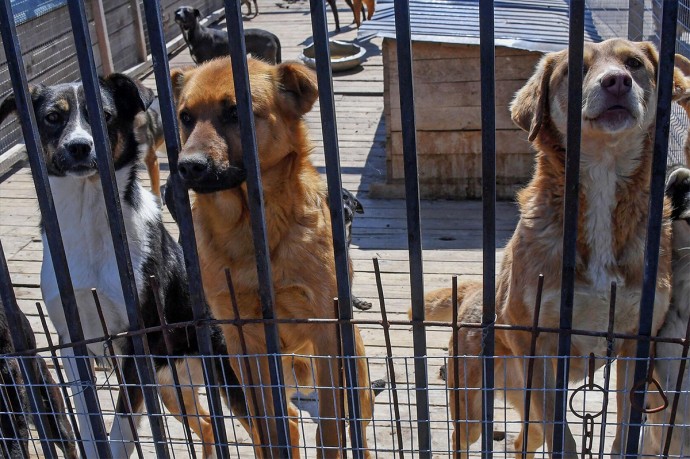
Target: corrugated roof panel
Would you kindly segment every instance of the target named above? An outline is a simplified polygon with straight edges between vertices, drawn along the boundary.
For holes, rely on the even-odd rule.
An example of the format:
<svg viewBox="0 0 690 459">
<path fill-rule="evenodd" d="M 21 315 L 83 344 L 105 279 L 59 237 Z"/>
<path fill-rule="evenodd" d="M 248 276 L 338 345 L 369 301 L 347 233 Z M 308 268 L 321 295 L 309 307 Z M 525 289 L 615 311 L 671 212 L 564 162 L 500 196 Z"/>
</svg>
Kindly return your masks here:
<svg viewBox="0 0 690 459">
<path fill-rule="evenodd" d="M 544 52 L 565 49 L 568 44 L 568 2 L 564 0 L 533 0 L 529 1 L 509 0 L 494 1 L 495 11 L 495 36 L 497 45 Z M 411 29 L 413 40 L 465 44 L 479 44 L 479 0 L 410 0 Z M 393 0 L 378 0 L 376 14 L 372 20 L 364 22 L 359 33 L 360 39 L 373 35 L 395 38 L 395 21 Z M 585 41 L 602 42 L 591 16 L 588 12 L 585 19 Z"/>
</svg>

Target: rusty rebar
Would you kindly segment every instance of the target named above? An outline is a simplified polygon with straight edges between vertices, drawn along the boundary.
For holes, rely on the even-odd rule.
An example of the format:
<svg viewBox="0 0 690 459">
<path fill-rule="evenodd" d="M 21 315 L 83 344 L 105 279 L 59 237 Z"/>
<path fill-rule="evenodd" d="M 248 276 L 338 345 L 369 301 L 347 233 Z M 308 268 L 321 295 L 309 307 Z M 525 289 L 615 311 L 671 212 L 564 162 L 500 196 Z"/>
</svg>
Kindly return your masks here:
<svg viewBox="0 0 690 459">
<path fill-rule="evenodd" d="M 375 276 L 379 300 L 382 319 L 382 324 L 386 349 L 386 363 L 387 363 L 393 401 L 395 420 L 395 427 L 398 444 L 398 451 L 400 459 L 404 459 L 403 450 L 404 446 L 402 433 L 402 429 L 395 371 L 392 350 L 390 334 L 390 323 L 388 320 L 379 264 L 378 259 L 374 257 L 373 260 Z"/>
</svg>

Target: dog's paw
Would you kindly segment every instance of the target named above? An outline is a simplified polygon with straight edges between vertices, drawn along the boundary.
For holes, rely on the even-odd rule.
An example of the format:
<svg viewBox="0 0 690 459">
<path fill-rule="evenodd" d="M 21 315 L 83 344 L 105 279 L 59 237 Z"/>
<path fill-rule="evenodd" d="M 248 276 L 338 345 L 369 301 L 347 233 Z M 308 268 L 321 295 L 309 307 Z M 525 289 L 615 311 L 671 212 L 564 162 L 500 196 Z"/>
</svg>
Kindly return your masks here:
<svg viewBox="0 0 690 459">
<path fill-rule="evenodd" d="M 372 308 L 373 306 L 371 302 L 363 300 L 359 298 L 355 297 L 353 297 L 353 306 L 358 309 L 361 310 L 368 310 Z"/>
<path fill-rule="evenodd" d="M 383 379 L 379 379 L 371 382 L 371 387 L 374 393 L 374 396 L 377 396 L 385 390 L 386 386 L 386 381 Z"/>
</svg>

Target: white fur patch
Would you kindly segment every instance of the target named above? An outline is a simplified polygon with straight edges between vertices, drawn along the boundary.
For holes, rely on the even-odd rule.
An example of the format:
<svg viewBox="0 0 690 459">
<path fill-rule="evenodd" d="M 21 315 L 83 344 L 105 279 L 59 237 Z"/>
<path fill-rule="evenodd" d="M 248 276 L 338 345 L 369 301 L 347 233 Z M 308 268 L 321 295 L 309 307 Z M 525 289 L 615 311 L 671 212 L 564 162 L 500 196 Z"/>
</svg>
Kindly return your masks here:
<svg viewBox="0 0 690 459">
<path fill-rule="evenodd" d="M 609 291 L 611 281 L 618 280 L 612 278 L 611 269 L 615 266 L 616 262 L 613 252 L 613 238 L 612 215 L 616 206 L 617 175 L 613 162 L 604 160 L 596 161 L 589 161 L 583 162 L 583 172 L 582 187 L 587 200 L 587 206 L 585 214 L 585 223 L 586 239 L 590 249 L 590 255 L 588 267 L 588 274 L 590 281 L 597 291 Z"/>
<path fill-rule="evenodd" d="M 124 331 L 128 324 L 126 310 L 100 180 L 98 176 L 86 177 L 49 177 L 69 268 L 74 288 L 85 338 L 99 337 L 103 334 L 91 292 L 92 287 L 97 289 L 110 334 Z M 141 202 L 139 209 L 134 209 L 124 201 L 123 196 L 132 165 L 117 171 L 116 175 L 132 264 L 138 289 L 143 286 L 143 265 L 149 254 L 149 224 L 158 218 L 158 207 L 153 196 L 138 183 Z M 41 278 L 41 288 L 48 312 L 62 341 L 70 341 L 45 233 L 43 237 L 44 251 Z M 97 343 L 92 351 L 102 355 L 104 349 Z"/>
</svg>

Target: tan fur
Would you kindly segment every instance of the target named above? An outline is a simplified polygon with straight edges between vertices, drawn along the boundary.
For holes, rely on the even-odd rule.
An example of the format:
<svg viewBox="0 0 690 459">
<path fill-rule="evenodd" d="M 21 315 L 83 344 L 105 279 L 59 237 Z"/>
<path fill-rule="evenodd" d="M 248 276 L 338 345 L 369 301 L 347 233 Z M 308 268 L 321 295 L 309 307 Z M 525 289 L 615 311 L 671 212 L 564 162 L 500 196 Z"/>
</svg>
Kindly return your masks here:
<svg viewBox="0 0 690 459">
<path fill-rule="evenodd" d="M 145 149 L 144 160 L 150 180 L 151 188 L 152 193 L 161 201 L 160 190 L 160 169 L 156 151 L 164 147 L 165 144 L 161 125 L 159 115 L 148 110 L 135 115 L 133 129 L 135 138 L 138 144 Z"/>
<path fill-rule="evenodd" d="M 677 54 L 675 62 L 676 66 L 676 74 L 674 92 L 674 100 L 682 107 L 683 107 L 690 121 L 690 60 L 681 55 Z M 684 144 L 684 151 L 685 165 L 690 167 L 690 128 L 688 130 Z"/>
<path fill-rule="evenodd" d="M 271 253 L 275 313 L 278 318 L 334 318 L 333 299 L 337 294 L 330 216 L 324 183 L 309 159 L 311 148 L 303 115 L 309 111 L 317 99 L 317 88 L 314 74 L 302 65 L 291 63 L 273 66 L 251 59 L 248 63 L 264 194 L 267 237 Z M 224 271 L 227 267 L 231 272 L 242 319 L 262 317 L 246 183 L 233 189 L 206 194 L 196 194 L 192 208 L 205 293 L 214 315 L 217 319 L 233 319 L 233 314 Z M 196 69 L 172 71 L 172 81 L 179 112 L 185 111 L 197 120 L 193 128 L 180 124 L 183 147 L 180 157 L 200 152 L 215 163 L 226 166 L 243 164 L 238 125 L 224 126 L 218 120 L 222 100 L 233 106 L 235 99 L 230 59 L 212 60 Z M 329 451 L 319 450 L 319 457 L 338 457 L 336 450 L 345 446 L 339 443 L 339 423 L 328 419 L 344 415 L 332 400 L 343 392 L 332 388 L 337 384 L 330 377 L 338 375 L 338 360 L 327 356 L 337 355 L 338 345 L 334 325 L 301 324 L 297 325 L 278 325 L 282 352 L 320 356 L 313 359 L 283 358 L 283 369 L 286 379 L 313 387 L 312 373 L 319 387 L 319 412 L 321 420 L 316 436 L 317 444 L 334 448 Z M 265 386 L 255 391 L 246 390 L 248 405 L 252 416 L 273 416 L 273 402 L 271 390 Z M 244 332 L 248 354 L 266 354 L 264 324 L 246 324 Z M 277 443 L 275 421 L 256 423 L 253 438 Z M 253 381 L 269 381 L 268 360 L 251 358 L 250 362 Z M 237 327 L 224 325 L 224 333 L 230 354 L 242 354 Z M 371 390 L 361 390 L 360 397 L 364 425 L 368 424 L 373 408 Z M 370 384 L 366 363 L 361 359 L 358 363 L 359 386 L 368 388 Z M 234 358 L 230 361 L 243 384 L 248 387 L 248 374 Z M 364 357 L 364 347 L 359 331 L 355 325 L 357 354 Z M 276 450 L 265 448 L 262 452 L 257 448 L 257 456 L 278 457 Z M 294 421 L 290 427 L 294 443 L 299 439 L 298 426 Z M 258 397 L 258 412 L 254 408 L 254 396 Z M 288 400 L 295 387 L 288 389 Z"/>
<path fill-rule="evenodd" d="M 352 6 L 355 22 L 358 29 L 361 24 L 361 18 L 362 4 L 366 5 L 367 9 L 367 20 L 369 20 L 373 17 L 375 10 L 375 0 L 353 0 L 353 6 Z"/>
<path fill-rule="evenodd" d="M 605 332 L 608 324 L 610 282 L 617 282 L 616 333 L 636 334 L 638 328 L 652 151 L 651 138 L 656 97 L 655 87 L 658 58 L 652 44 L 610 40 L 599 44 L 587 44 L 585 48 L 585 66 L 588 70 L 584 80 L 580 190 L 573 328 Z M 513 120 L 528 133 L 537 152 L 535 173 L 530 183 L 518 196 L 521 217 L 513 236 L 507 245 L 498 278 L 496 304 L 498 324 L 531 327 L 533 323 L 537 281 L 540 273 L 545 276 L 539 325 L 543 327 L 559 328 L 563 223 L 563 203 L 565 191 L 565 139 L 567 104 L 567 51 L 545 55 L 529 82 L 517 93 L 511 108 Z M 466 387 L 459 397 L 459 418 L 474 421 L 460 425 L 461 444 L 455 447 L 465 450 L 480 437 L 481 412 L 481 361 L 475 357 L 480 351 L 480 337 L 477 330 L 462 328 L 452 340 L 457 339 L 460 350 L 459 381 L 454 378 L 455 367 L 450 363 L 447 374 L 449 387 Z M 547 389 L 531 399 L 529 442 L 528 449 L 534 451 L 546 439 L 548 450 L 552 450 L 556 360 L 547 358 L 535 359 L 532 389 Z M 670 295 L 670 227 L 667 201 L 662 233 L 652 332 L 657 331 L 666 314 Z M 510 358 L 496 360 L 496 386 L 517 389 L 506 391 L 509 402 L 522 414 L 527 362 Z M 599 81 L 612 69 L 630 73 L 633 87 L 623 100 L 629 115 L 609 119 L 607 100 Z M 497 329 L 495 355 L 523 357 L 530 354 L 531 334 Z M 606 340 L 573 334 L 571 355 L 587 357 L 592 352 L 599 356 L 606 354 Z M 631 371 L 618 364 L 618 426 L 629 413 L 627 395 L 633 384 Z M 460 308 L 460 321 L 476 321 L 482 309 L 481 287 L 475 286 L 466 292 Z M 537 342 L 536 356 L 555 356 L 558 351 L 558 336 L 550 333 L 541 333 Z M 570 379 L 577 382 L 584 377 L 587 359 L 573 358 L 570 362 Z M 578 458 L 578 445 L 567 427 L 564 458 Z M 619 341 L 615 342 L 615 356 L 634 357 L 635 343 Z M 621 450 L 620 426 L 614 441 L 613 453 Z M 450 391 L 450 406 L 452 415 L 457 391 Z M 601 181 L 614 180 L 607 193 Z M 439 315 L 438 302 L 430 304 L 435 315 Z M 521 434 L 515 442 L 516 451 L 521 451 Z M 599 220 L 608 219 L 603 226 Z"/>
</svg>

